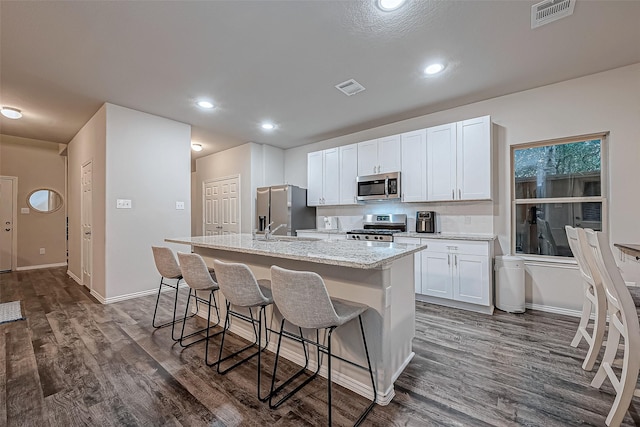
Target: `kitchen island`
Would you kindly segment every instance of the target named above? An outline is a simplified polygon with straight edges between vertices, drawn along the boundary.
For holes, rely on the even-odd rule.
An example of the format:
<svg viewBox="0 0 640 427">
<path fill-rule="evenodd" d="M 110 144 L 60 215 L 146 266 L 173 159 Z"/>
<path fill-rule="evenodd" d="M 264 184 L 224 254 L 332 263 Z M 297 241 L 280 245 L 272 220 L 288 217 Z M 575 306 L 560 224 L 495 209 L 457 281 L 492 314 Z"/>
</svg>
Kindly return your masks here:
<svg viewBox="0 0 640 427">
<path fill-rule="evenodd" d="M 190 245 L 192 251 L 201 255 L 211 267 L 213 259 L 248 264 L 257 279 L 270 279 L 270 266 L 277 265 L 287 269 L 316 272 L 323 278 L 331 296 L 366 304 L 372 307 L 363 316 L 366 335 L 377 385 L 377 403 L 383 405 L 388 404 L 394 396 L 393 383 L 413 357 L 412 342 L 415 333 L 414 254 L 427 246 L 392 243 L 303 239 L 288 237 L 274 236 L 274 240 L 267 240 L 247 234 L 234 235 L 167 238 L 167 242 Z M 334 337 L 335 354 L 366 365 L 362 343 L 357 322 L 351 322 L 336 330 Z M 370 398 L 372 391 L 367 373 L 337 359 L 332 362 L 334 371 L 333 381 L 357 393 Z M 286 358 L 301 365 L 305 364 L 300 343 L 288 342 L 281 354 Z M 232 325 L 231 331 L 249 340 L 253 340 L 253 332 L 249 325 L 236 322 Z M 276 308 L 268 313 L 271 328 L 279 327 L 281 317 Z M 268 347 L 273 351 L 277 340 L 271 340 Z M 319 374 L 326 376 L 326 371 L 323 366 Z"/>
</svg>

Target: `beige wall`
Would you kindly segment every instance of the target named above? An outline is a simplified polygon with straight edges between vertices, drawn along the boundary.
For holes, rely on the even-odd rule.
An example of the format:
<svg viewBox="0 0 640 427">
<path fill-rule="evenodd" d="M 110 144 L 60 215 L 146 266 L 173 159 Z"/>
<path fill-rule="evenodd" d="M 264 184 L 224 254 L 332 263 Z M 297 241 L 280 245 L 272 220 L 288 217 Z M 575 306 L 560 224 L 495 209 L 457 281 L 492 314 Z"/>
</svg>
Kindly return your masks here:
<svg viewBox="0 0 640 427">
<path fill-rule="evenodd" d="M 83 127 L 68 145 L 68 158 L 69 230 L 69 273 L 78 280 L 82 280 L 81 259 L 82 238 L 81 233 L 81 173 L 83 165 L 90 161 L 92 162 L 92 234 L 93 244 L 92 265 L 93 269 L 92 290 L 99 295 L 104 296 L 106 292 L 105 275 L 105 203 L 106 181 L 106 107 L 102 106 L 96 113 Z"/>
<path fill-rule="evenodd" d="M 640 211 L 636 172 L 640 156 L 640 63 L 621 68 L 431 114 L 285 151 L 285 181 L 306 187 L 306 154 L 313 151 L 490 114 L 494 125 L 494 152 L 495 178 L 493 230 L 498 236 L 497 254 L 511 252 L 510 145 L 606 131 L 610 132 L 609 151 L 608 221 L 606 225 L 612 242 L 640 242 L 640 231 L 634 213 Z M 527 294 L 529 303 L 569 309 L 575 309 L 581 300 L 579 278 L 576 268 L 566 270 L 543 261 L 528 266 Z M 640 283 L 640 269 L 637 263 L 623 262 L 621 266 L 626 279 Z M 447 209 L 456 209 L 454 204 Z"/>
<path fill-rule="evenodd" d="M 164 238 L 190 235 L 190 126 L 141 112 L 106 103 L 69 143 L 69 272 L 81 280 L 81 167 L 89 161 L 93 163 L 93 268 L 92 293 L 104 303 L 155 292 L 159 276 L 154 264 L 151 249 L 151 245 L 165 245 Z M 116 209 L 116 199 L 132 199 L 132 209 Z M 185 210 L 176 210 L 176 201 L 184 201 Z M 181 245 L 174 250 L 186 250 Z"/>
<path fill-rule="evenodd" d="M 0 135 L 0 175 L 18 177 L 17 202 L 17 268 L 66 263 L 66 220 L 65 163 L 66 158 L 58 154 L 58 144 L 46 141 L 36 140 L 5 135 Z M 21 208 L 29 208 L 26 197 L 34 190 L 42 188 L 52 189 L 63 195 L 64 203 L 62 208 L 52 213 L 41 213 L 31 209 L 28 214 L 21 213 Z M 40 255 L 40 248 L 45 248 L 45 254 Z"/>
</svg>

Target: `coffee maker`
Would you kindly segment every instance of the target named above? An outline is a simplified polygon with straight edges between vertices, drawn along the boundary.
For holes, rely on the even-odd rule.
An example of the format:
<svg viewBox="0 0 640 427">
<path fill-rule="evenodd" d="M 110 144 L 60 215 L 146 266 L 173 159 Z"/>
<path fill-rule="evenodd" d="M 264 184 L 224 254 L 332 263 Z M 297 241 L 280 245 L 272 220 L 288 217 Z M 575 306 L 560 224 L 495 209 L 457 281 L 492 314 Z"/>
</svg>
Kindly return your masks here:
<svg viewBox="0 0 640 427">
<path fill-rule="evenodd" d="M 436 211 L 417 211 L 416 216 L 416 233 L 436 233 Z"/>
</svg>

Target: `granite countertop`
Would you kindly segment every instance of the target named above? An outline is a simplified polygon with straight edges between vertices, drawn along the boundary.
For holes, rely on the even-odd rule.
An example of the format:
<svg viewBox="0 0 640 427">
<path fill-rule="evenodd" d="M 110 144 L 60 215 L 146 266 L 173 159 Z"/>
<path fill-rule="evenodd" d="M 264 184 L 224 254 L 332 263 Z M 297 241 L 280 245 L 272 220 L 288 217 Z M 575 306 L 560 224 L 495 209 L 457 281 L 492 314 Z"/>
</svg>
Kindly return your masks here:
<svg viewBox="0 0 640 427">
<path fill-rule="evenodd" d="M 427 245 L 416 245 L 395 243 L 351 241 L 347 240 L 323 240 L 299 239 L 292 237 L 274 236 L 274 240 L 280 238 L 284 240 L 265 241 L 260 238 L 255 238 L 250 234 L 236 234 L 238 235 L 204 236 L 173 238 L 164 239 L 167 242 L 192 245 L 192 246 L 252 254 L 346 267 L 362 269 L 372 269 L 377 268 L 403 257 L 425 249 Z"/>
<path fill-rule="evenodd" d="M 619 248 L 624 251 L 636 257 L 636 259 L 640 258 L 640 245 L 638 244 L 616 243 L 615 242 L 614 246 Z"/>
<path fill-rule="evenodd" d="M 330 229 L 299 229 L 301 230 L 296 230 L 296 232 L 311 232 L 316 233 L 335 234 L 346 234 L 346 230 Z"/>
<path fill-rule="evenodd" d="M 398 233 L 394 233 L 394 237 L 409 237 L 413 238 L 434 239 L 456 240 L 477 241 L 492 241 L 496 239 L 496 235 L 488 234 L 459 234 L 437 233 L 427 233 L 405 232 Z"/>
</svg>

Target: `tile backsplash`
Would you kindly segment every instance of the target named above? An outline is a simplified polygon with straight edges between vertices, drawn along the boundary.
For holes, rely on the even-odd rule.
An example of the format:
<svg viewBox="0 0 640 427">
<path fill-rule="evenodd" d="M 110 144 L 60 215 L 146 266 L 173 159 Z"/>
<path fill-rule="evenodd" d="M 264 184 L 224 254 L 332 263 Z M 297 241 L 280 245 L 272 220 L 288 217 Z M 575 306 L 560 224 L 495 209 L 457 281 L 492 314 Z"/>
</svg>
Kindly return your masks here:
<svg viewBox="0 0 640 427">
<path fill-rule="evenodd" d="M 383 202 L 372 202 L 364 204 L 349 206 L 317 207 L 317 229 L 325 228 L 324 217 L 337 217 L 337 229 L 346 231 L 363 227 L 362 218 L 365 214 L 383 213 L 402 214 L 407 214 L 407 231 L 415 231 L 415 220 L 417 211 L 435 211 L 437 220 L 437 230 L 442 233 L 451 234 L 461 233 L 468 234 L 494 234 L 494 228 L 493 224 L 494 218 L 493 213 L 494 205 L 492 201 L 480 201 L 476 202 L 418 203 Z"/>
</svg>

